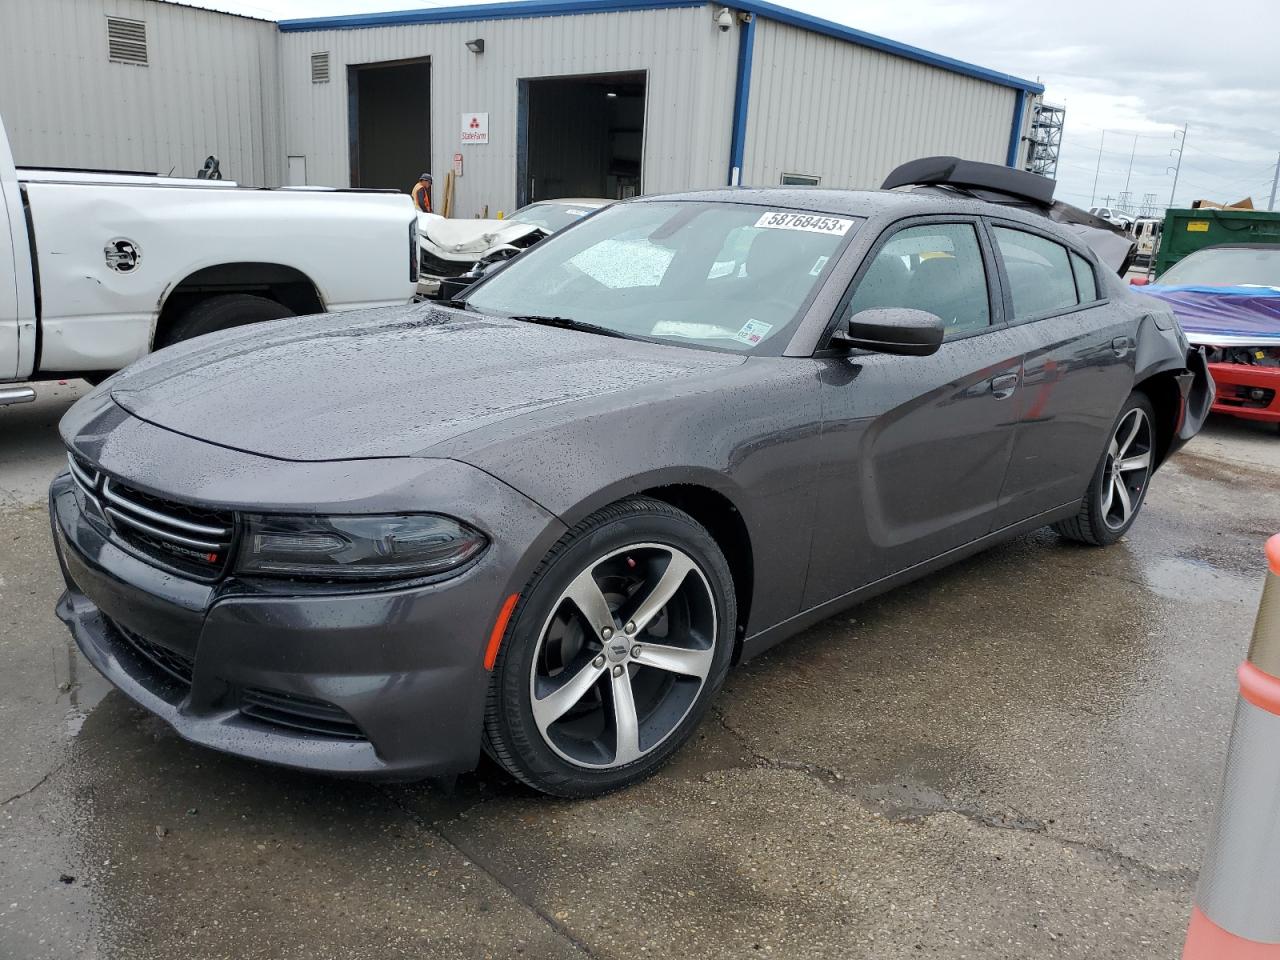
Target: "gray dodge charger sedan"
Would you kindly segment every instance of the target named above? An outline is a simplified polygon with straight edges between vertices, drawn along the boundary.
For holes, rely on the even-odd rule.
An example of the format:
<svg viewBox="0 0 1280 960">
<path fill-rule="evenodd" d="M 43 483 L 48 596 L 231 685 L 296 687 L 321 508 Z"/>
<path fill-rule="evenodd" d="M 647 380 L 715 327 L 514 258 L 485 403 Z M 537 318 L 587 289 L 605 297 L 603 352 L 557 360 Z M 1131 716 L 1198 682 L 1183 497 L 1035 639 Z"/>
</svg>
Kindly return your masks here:
<svg viewBox="0 0 1280 960">
<path fill-rule="evenodd" d="M 918 169 L 910 187 L 876 192 L 729 189 L 626 201 L 586 217 L 480 280 L 459 302 L 276 321 L 205 336 L 158 352 L 105 382 L 63 418 L 69 468 L 50 487 L 52 527 L 67 586 L 56 610 L 89 660 L 117 687 L 193 743 L 294 768 L 370 777 L 415 778 L 469 770 L 485 750 L 518 780 L 550 794 L 584 797 L 647 777 L 690 737 L 733 664 L 848 606 L 1019 534 L 1050 524 L 1065 538 L 1110 545 L 1134 522 L 1157 467 L 1200 428 L 1213 394 L 1203 361 L 1159 302 L 1134 296 L 1052 212 L 1039 177 L 952 160 Z"/>
</svg>

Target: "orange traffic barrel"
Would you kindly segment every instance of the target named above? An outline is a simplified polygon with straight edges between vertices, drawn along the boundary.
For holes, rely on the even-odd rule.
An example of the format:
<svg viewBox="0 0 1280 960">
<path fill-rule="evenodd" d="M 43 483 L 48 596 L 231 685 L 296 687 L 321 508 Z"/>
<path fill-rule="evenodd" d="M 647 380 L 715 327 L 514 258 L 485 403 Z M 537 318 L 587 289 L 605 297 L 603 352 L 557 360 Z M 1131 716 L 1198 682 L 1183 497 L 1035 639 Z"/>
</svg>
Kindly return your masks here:
<svg viewBox="0 0 1280 960">
<path fill-rule="evenodd" d="M 1280 960 L 1280 700 L 1280 537 L 1279 533 L 1267 542 L 1268 573 L 1248 657 L 1238 670 L 1240 690 L 1217 817 L 1201 872 L 1183 959 L 1196 960 Z"/>
</svg>

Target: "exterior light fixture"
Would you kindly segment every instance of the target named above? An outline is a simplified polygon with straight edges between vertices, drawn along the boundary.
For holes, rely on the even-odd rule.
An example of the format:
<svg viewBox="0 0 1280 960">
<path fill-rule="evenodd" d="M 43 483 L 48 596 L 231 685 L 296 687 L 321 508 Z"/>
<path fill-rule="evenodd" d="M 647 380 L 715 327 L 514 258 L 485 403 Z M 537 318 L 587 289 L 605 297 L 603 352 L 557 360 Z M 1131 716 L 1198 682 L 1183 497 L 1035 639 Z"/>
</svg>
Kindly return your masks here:
<svg viewBox="0 0 1280 960">
<path fill-rule="evenodd" d="M 619 94 L 615 91 L 610 90 L 605 94 L 607 98 L 617 98 Z"/>
<path fill-rule="evenodd" d="M 468 50 L 475 54 L 483 54 L 485 47 L 485 40 L 477 38 L 479 39 L 468 40 L 465 44 Z"/>
</svg>

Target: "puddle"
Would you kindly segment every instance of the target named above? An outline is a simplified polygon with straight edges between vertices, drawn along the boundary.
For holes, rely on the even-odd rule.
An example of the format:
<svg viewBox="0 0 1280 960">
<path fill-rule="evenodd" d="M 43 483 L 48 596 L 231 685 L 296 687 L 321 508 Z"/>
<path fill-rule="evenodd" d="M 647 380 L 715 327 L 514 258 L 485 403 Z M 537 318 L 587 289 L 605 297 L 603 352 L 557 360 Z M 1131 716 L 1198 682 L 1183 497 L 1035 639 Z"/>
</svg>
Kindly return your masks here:
<svg viewBox="0 0 1280 960">
<path fill-rule="evenodd" d="M 1151 591 L 1164 598 L 1185 602 L 1225 602 L 1237 604 L 1256 596 L 1262 585 L 1262 572 L 1245 574 L 1236 570 L 1224 569 L 1207 559 L 1197 557 L 1177 556 L 1141 560 L 1139 564 L 1140 574 Z"/>
</svg>

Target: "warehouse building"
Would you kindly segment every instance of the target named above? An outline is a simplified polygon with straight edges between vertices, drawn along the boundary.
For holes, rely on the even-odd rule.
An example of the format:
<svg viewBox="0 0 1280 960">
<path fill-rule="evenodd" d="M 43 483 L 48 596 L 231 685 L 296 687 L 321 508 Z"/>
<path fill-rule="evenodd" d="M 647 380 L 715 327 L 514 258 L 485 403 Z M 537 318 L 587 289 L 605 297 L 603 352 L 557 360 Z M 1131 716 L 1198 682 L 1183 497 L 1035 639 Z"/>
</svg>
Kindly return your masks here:
<svg viewBox="0 0 1280 960">
<path fill-rule="evenodd" d="M 44 0 L 3 17 L 25 19 L 0 40 L 0 106 L 21 163 L 193 172 L 209 153 L 219 157 L 224 175 L 252 184 L 300 183 L 408 189 L 422 170 L 435 175 L 437 198 L 450 171 L 455 216 L 482 215 L 551 196 L 626 196 L 736 183 L 870 187 L 906 158 L 941 153 L 1022 166 L 1028 125 L 1042 86 L 757 0 L 721 4 L 694 0 L 535 0 L 270 23 L 150 0 Z"/>
</svg>

